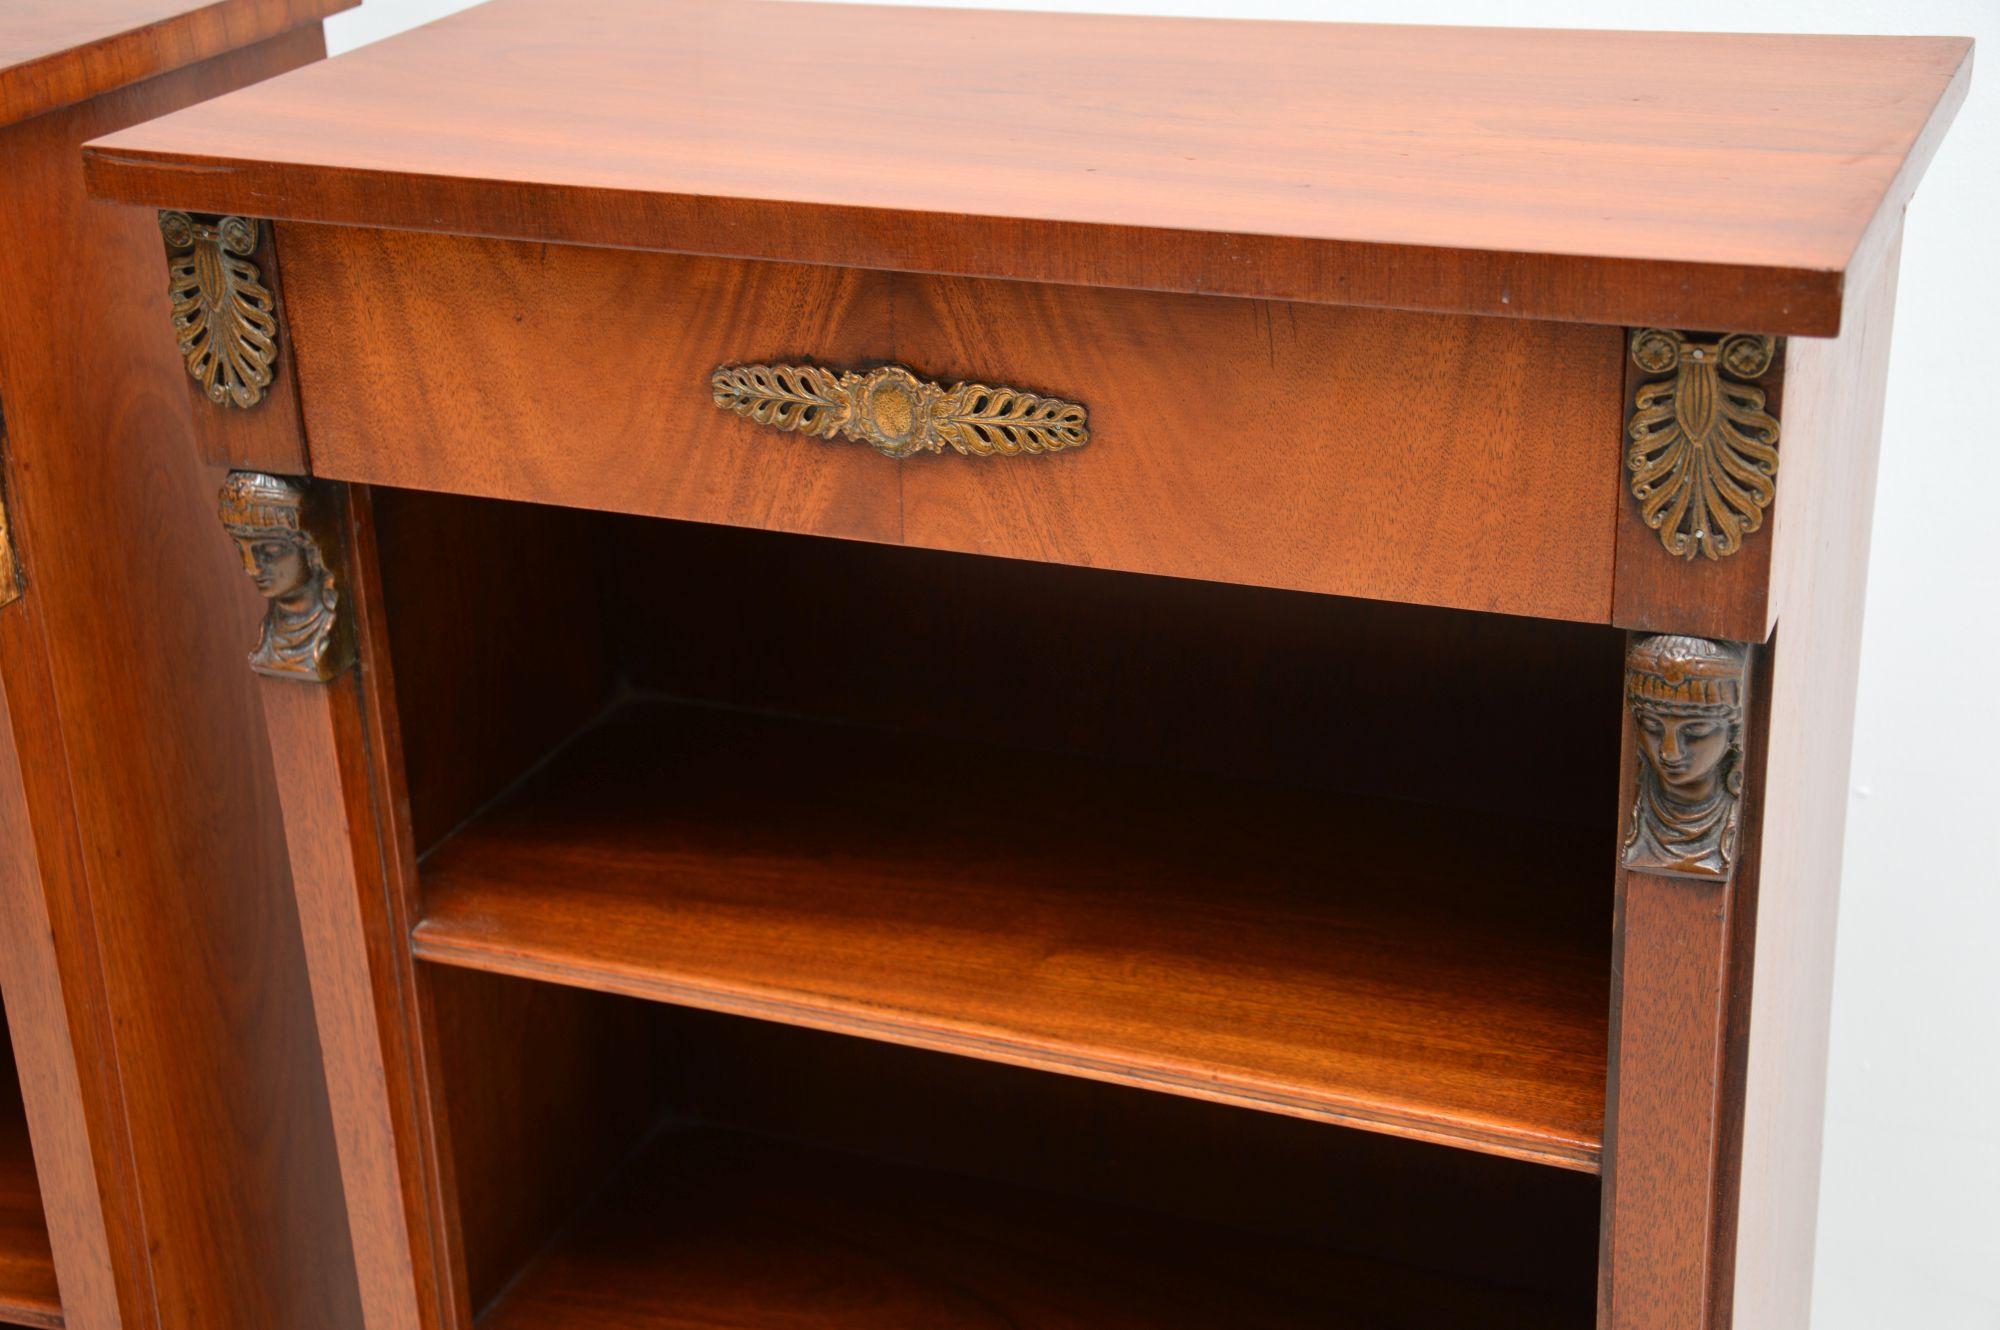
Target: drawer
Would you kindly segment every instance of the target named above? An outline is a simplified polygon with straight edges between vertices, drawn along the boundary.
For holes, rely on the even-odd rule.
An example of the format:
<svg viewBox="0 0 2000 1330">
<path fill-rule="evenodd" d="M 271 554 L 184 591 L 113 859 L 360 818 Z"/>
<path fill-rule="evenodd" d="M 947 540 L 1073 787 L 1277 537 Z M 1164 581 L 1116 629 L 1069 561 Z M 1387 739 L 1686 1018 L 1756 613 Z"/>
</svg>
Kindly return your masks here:
<svg viewBox="0 0 2000 1330">
<path fill-rule="evenodd" d="M 1623 330 L 1606 327 L 900 273 L 310 225 L 280 225 L 285 296 L 314 473 L 328 478 L 1344 595 L 1599 622 L 1609 620 L 1621 467 Z M 716 408 L 710 382 L 719 365 L 807 363 L 845 372 L 895 363 L 944 386 L 966 380 L 1075 401 L 1088 409 L 1088 444 L 1042 455 L 888 457 L 863 443 L 786 433 Z"/>
</svg>

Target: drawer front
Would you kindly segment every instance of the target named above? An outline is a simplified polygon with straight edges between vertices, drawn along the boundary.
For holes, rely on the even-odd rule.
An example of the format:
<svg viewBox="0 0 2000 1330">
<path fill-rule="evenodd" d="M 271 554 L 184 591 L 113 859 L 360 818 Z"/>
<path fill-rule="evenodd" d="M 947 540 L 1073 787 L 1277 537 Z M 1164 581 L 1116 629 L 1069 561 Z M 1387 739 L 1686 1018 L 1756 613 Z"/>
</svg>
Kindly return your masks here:
<svg viewBox="0 0 2000 1330">
<path fill-rule="evenodd" d="M 1591 621 L 1609 619 L 1621 457 L 1621 329 L 933 276 L 288 224 L 280 227 L 288 312 L 314 473 L 331 478 L 1319 592 Z M 1088 444 L 1033 456 L 885 455 L 863 442 L 779 431 L 715 406 L 710 379 L 717 366 L 762 363 L 861 371 L 894 362 L 943 387 L 967 380 L 1080 402 L 1088 411 Z"/>
</svg>

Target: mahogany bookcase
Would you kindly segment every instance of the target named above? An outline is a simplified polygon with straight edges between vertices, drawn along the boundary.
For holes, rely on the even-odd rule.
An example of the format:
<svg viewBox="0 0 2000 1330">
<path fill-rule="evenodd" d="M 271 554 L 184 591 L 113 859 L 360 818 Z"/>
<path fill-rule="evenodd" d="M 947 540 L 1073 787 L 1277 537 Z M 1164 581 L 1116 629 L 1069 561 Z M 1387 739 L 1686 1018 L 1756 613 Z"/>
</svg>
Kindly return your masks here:
<svg viewBox="0 0 2000 1330">
<path fill-rule="evenodd" d="M 153 219 L 87 197 L 80 148 L 86 140 L 323 58 L 321 20 L 353 0 L 6 0 L 0 7 L 0 985 L 8 1021 L 0 1058 L 0 1324 L 92 1330 L 350 1330 L 360 1317 L 327 1102 L 259 703 L 232 665 L 246 619 L 230 558 L 213 548 L 210 498 L 220 474 L 199 461 L 176 348 L 157 334 L 168 313 Z"/>
<path fill-rule="evenodd" d="M 268 610 L 251 647 L 277 770 L 368 1324 L 375 1330 L 684 1330 L 691 1327 L 1806 1327 L 1831 953 L 1862 584 L 1902 210 L 1967 84 L 1967 41 L 1350 27 L 649 0 L 506 0 L 94 143 L 87 171 L 100 197 L 155 209 L 207 456 L 231 467 L 220 513 Z"/>
</svg>

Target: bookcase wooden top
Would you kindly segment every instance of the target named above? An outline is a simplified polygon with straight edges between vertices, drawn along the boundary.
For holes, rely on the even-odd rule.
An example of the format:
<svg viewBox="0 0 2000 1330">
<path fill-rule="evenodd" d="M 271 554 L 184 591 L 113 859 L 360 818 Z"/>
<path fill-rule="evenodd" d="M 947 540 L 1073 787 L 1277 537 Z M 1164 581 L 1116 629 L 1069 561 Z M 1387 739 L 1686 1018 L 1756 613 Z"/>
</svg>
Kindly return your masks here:
<svg viewBox="0 0 2000 1330">
<path fill-rule="evenodd" d="M 8 0 L 0 9 L 0 127 L 26 119 L 278 34 L 353 6 L 358 0 Z"/>
<path fill-rule="evenodd" d="M 1838 331 L 1846 273 L 1864 265 L 1911 191 L 1968 81 L 1969 39 L 1715 35 L 1154 19 L 725 0 L 497 0 L 435 24 L 97 141 L 89 156 L 94 190 L 127 202 L 292 219 L 783 260 L 1567 320 L 1830 335 Z"/>
</svg>

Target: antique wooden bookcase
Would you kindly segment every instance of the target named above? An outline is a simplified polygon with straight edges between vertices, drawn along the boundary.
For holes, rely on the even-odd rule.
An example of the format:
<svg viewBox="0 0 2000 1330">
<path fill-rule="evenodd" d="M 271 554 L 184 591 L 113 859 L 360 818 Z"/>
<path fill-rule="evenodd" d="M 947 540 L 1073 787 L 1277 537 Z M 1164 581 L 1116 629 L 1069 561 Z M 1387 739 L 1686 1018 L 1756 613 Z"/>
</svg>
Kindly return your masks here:
<svg viewBox="0 0 2000 1330">
<path fill-rule="evenodd" d="M 1856 645 L 1901 212 L 1966 85 L 1964 40 L 1525 32 L 1056 17 L 792 4 L 507 0 L 95 143 L 87 167 L 101 197 L 160 209 L 170 286 L 209 456 L 232 467 L 221 514 L 269 608 L 256 648 L 369 1323 L 375 1330 L 955 1326 L 1805 1327 L 1809 1295 L 1828 985 Z"/>
<path fill-rule="evenodd" d="M 333 1137 L 259 700 L 233 667 L 246 624 L 236 569 L 212 547 L 212 493 L 221 476 L 195 450 L 181 359 L 157 331 L 169 314 L 153 218 L 88 198 L 80 150 L 86 140 L 323 58 L 320 20 L 353 0 L 7 0 L 0 4 L 0 984 L 8 1027 L 0 1035 L 0 1324 L 92 1330 L 349 1330 L 361 1323 Z"/>
</svg>

